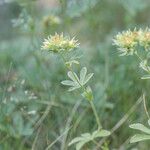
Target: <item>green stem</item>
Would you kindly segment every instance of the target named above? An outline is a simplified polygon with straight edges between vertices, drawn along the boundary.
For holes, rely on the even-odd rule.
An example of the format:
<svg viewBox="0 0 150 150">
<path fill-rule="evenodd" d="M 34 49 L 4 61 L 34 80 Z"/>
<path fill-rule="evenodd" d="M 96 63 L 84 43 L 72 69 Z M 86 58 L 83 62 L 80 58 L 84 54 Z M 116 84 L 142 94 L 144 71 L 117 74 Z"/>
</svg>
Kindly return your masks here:
<svg viewBox="0 0 150 150">
<path fill-rule="evenodd" d="M 146 105 L 145 94 L 143 94 L 143 99 L 144 109 L 146 114 L 148 118 L 149 120 L 150 118 L 150 114 L 149 116 L 148 110 Z"/>
<path fill-rule="evenodd" d="M 95 107 L 93 101 L 90 101 L 90 104 L 93 111 L 94 115 L 95 116 L 98 127 L 99 130 L 102 129 L 102 124 L 101 126 L 100 119 L 99 118 Z M 74 77 L 83 90 L 83 91 L 87 93 L 86 89 L 85 88 L 79 81 L 75 75 L 73 69 L 70 67 L 66 66 L 69 71 L 71 71 L 74 76 Z M 67 61 L 63 55 L 64 54 L 61 54 L 62 60 L 63 58 L 64 63 L 67 62 Z"/>
<path fill-rule="evenodd" d="M 90 101 L 90 104 L 92 108 L 93 112 L 95 116 L 98 127 L 98 130 L 102 129 L 102 124 L 101 126 L 100 119 L 99 118 L 95 107 L 93 101 Z"/>
</svg>

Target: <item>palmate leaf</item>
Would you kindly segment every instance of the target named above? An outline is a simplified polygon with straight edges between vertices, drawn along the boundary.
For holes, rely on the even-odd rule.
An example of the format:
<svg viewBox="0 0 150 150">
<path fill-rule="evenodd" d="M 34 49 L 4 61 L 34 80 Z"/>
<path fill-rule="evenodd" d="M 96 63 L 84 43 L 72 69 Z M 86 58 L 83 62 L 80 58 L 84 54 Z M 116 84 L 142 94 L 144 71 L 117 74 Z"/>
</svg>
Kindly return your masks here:
<svg viewBox="0 0 150 150">
<path fill-rule="evenodd" d="M 76 73 L 74 72 L 69 71 L 68 74 L 67 74 L 70 79 L 77 83 L 77 79 L 79 82 L 79 79 Z"/>
<path fill-rule="evenodd" d="M 87 75 L 87 68 L 85 67 L 83 67 L 80 72 L 80 79 L 79 80 L 81 85 L 84 85 L 92 78 L 93 74 L 94 73 L 91 73 Z"/>
<path fill-rule="evenodd" d="M 68 91 L 72 91 L 76 89 L 81 88 L 83 86 L 92 78 L 93 74 L 94 73 L 91 73 L 87 75 L 87 68 L 85 67 L 83 67 L 80 72 L 80 76 L 79 78 L 75 72 L 68 71 L 70 72 L 67 73 L 68 77 L 72 80 L 65 80 L 61 82 L 63 85 L 70 86 L 70 89 L 69 87 Z"/>
<path fill-rule="evenodd" d="M 80 82 L 83 86 L 84 82 L 87 72 L 87 68 L 85 67 L 83 67 L 80 72 Z"/>
<path fill-rule="evenodd" d="M 72 91 L 81 87 L 80 86 L 77 82 L 70 81 L 72 80 L 65 80 L 61 82 L 61 84 L 69 86 L 71 86 L 68 90 L 68 91 Z"/>
<path fill-rule="evenodd" d="M 74 72 L 69 71 L 67 75 L 68 75 L 68 77 L 72 80 L 65 80 L 60 83 L 67 86 L 71 86 L 68 90 L 68 91 L 72 91 L 81 87 L 79 83 L 79 79 L 76 73 Z"/>
<path fill-rule="evenodd" d="M 129 127 L 133 129 L 139 130 L 145 133 L 150 134 L 150 129 L 146 127 L 142 124 L 138 123 L 134 124 L 131 124 Z"/>
<path fill-rule="evenodd" d="M 70 92 L 79 88 L 81 87 L 79 86 L 74 86 L 72 87 L 71 87 L 67 90 Z"/>
<path fill-rule="evenodd" d="M 146 140 L 150 140 L 150 129 L 146 127 L 142 124 L 138 123 L 134 124 L 131 124 L 129 127 L 133 129 L 139 130 L 140 131 L 144 133 L 142 134 L 137 134 L 133 136 L 130 140 L 130 143 L 133 143 L 142 141 Z M 148 119 L 148 125 L 150 123 Z"/>
<path fill-rule="evenodd" d="M 101 137 L 105 137 L 110 135 L 110 132 L 106 130 L 97 130 L 92 133 L 93 134 L 87 133 L 81 134 L 81 136 L 79 137 L 74 138 L 69 144 L 68 146 L 71 146 L 72 144 L 76 144 L 76 150 L 79 150 L 87 143 L 94 140 L 96 138 Z"/>
<path fill-rule="evenodd" d="M 91 73 L 87 75 L 84 80 L 84 84 L 85 84 L 91 79 L 94 74 L 95 73 Z"/>
<path fill-rule="evenodd" d="M 93 138 L 101 137 L 105 137 L 110 135 L 110 131 L 104 130 L 99 130 L 101 131 L 98 130 L 94 132 L 93 131 L 92 137 L 93 135 Z"/>
<path fill-rule="evenodd" d="M 69 86 L 76 86 L 77 85 L 76 82 L 74 82 L 70 80 L 65 80 L 61 82 L 61 84 Z"/>
<path fill-rule="evenodd" d="M 130 143 L 133 143 L 142 141 L 146 140 L 150 140 L 150 135 L 144 134 L 138 134 L 134 135 L 130 140 Z"/>
</svg>

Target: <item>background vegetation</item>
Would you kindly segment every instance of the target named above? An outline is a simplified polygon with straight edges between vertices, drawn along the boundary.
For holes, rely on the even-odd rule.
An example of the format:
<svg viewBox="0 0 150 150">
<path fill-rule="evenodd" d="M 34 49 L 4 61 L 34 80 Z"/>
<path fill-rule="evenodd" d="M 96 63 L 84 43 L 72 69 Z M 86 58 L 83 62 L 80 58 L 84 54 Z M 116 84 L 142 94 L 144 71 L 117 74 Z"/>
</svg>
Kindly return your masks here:
<svg viewBox="0 0 150 150">
<path fill-rule="evenodd" d="M 96 123 L 91 109 L 86 102 L 82 101 L 82 97 L 78 96 L 78 92 L 68 93 L 67 88 L 59 83 L 66 78 L 66 71 L 61 59 L 53 55 L 49 55 L 40 52 L 40 48 L 45 37 L 56 32 L 76 37 L 80 43 L 80 49 L 78 52 L 83 65 L 88 67 L 90 72 L 94 72 L 94 77 L 91 82 L 95 98 L 94 102 L 98 110 L 99 116 L 101 116 L 104 128 L 111 129 L 115 126 L 115 132 L 108 138 L 103 140 L 104 150 L 149 150 L 150 142 L 142 142 L 138 144 L 129 144 L 129 139 L 134 132 L 128 127 L 130 123 L 139 122 L 146 122 L 147 119 L 144 110 L 142 102 L 138 106 L 137 101 L 141 96 L 143 91 L 146 92 L 147 104 L 149 107 L 149 81 L 139 79 L 143 72 L 137 72 L 137 60 L 130 57 L 119 57 L 115 47 L 112 44 L 112 40 L 115 34 L 125 29 L 144 28 L 150 25 L 150 21 L 149 17 L 150 11 L 150 0 L 1 0 L 0 3 L 0 150 L 44 150 L 48 149 L 57 150 L 73 150 L 74 146 L 68 148 L 67 145 L 73 138 L 84 132 L 92 132 L 96 127 Z M 92 143 L 84 147 L 85 150 L 94 149 Z"/>
</svg>

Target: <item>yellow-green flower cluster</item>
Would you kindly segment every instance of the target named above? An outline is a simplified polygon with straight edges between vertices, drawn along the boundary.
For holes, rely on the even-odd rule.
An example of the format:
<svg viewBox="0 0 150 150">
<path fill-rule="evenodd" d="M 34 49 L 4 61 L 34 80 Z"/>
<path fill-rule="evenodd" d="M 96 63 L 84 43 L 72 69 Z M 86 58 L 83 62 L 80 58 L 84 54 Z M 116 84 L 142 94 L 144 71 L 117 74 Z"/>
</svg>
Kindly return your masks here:
<svg viewBox="0 0 150 150">
<path fill-rule="evenodd" d="M 144 29 L 146 30 L 142 30 L 140 29 L 138 33 L 138 36 L 141 47 L 142 45 L 146 50 L 150 49 L 150 29 L 148 28 Z"/>
<path fill-rule="evenodd" d="M 47 51 L 55 52 L 53 53 L 58 53 L 64 51 L 64 52 L 73 50 L 74 49 L 78 47 L 79 45 L 80 44 L 76 42 L 78 41 L 73 38 L 71 40 L 70 37 L 65 36 L 64 38 L 63 34 L 60 34 L 60 35 L 56 33 L 55 34 L 54 36 L 50 36 L 46 39 L 44 40 L 43 44 L 44 45 L 40 48 Z"/>
<path fill-rule="evenodd" d="M 118 46 L 118 49 L 121 53 L 121 55 L 133 55 L 136 51 L 137 46 L 141 46 L 144 47 L 145 50 L 148 50 L 150 47 L 150 29 L 148 28 L 144 29 L 146 30 L 138 29 L 140 30 L 134 29 L 133 31 L 129 30 L 128 31 L 124 31 L 121 33 L 117 34 L 113 40 L 114 44 Z"/>
</svg>

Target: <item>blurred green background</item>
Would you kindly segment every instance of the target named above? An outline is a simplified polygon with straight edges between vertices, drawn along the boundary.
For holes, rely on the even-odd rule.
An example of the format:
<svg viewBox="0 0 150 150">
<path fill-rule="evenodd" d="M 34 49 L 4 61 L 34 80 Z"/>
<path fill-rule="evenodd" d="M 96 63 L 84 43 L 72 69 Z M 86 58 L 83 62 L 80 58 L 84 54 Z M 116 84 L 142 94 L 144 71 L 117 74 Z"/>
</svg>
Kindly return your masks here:
<svg viewBox="0 0 150 150">
<path fill-rule="evenodd" d="M 127 115 L 130 108 L 136 105 L 135 103 L 145 90 L 147 97 L 147 104 L 150 96 L 149 91 L 149 81 L 140 79 L 142 73 L 138 67 L 136 58 L 130 57 L 119 57 L 116 48 L 112 44 L 112 39 L 117 33 L 127 29 L 142 28 L 149 26 L 150 22 L 149 16 L 150 12 L 150 0 L 0 0 L 0 150 L 45 150 L 49 147 L 50 150 L 74 150 L 74 146 L 67 147 L 67 144 L 75 137 L 85 132 L 91 132 L 96 129 L 96 123 L 91 109 L 86 101 L 76 92 L 68 93 L 67 88 L 60 84 L 61 80 L 66 79 L 66 70 L 60 58 L 54 55 L 46 54 L 40 51 L 41 46 L 44 38 L 51 34 L 58 33 L 63 33 L 72 37 L 75 36 L 78 40 L 80 44 L 80 48 L 78 52 L 81 57 L 80 60 L 82 65 L 87 67 L 90 72 L 94 72 L 94 77 L 90 82 L 94 92 L 95 98 L 95 104 L 99 115 L 102 119 L 102 123 L 105 129 L 111 129 L 118 123 L 120 119 Z M 105 146 L 104 150 L 149 150 L 150 142 L 145 142 L 133 144 L 129 144 L 129 139 L 134 132 L 128 127 L 130 123 L 139 122 L 146 123 L 146 116 L 143 107 L 141 102 L 126 120 L 109 138 L 105 140 Z M 94 150 L 94 145 L 91 143 L 83 148 L 83 150 Z M 65 132 L 69 129 L 68 133 Z"/>
</svg>

